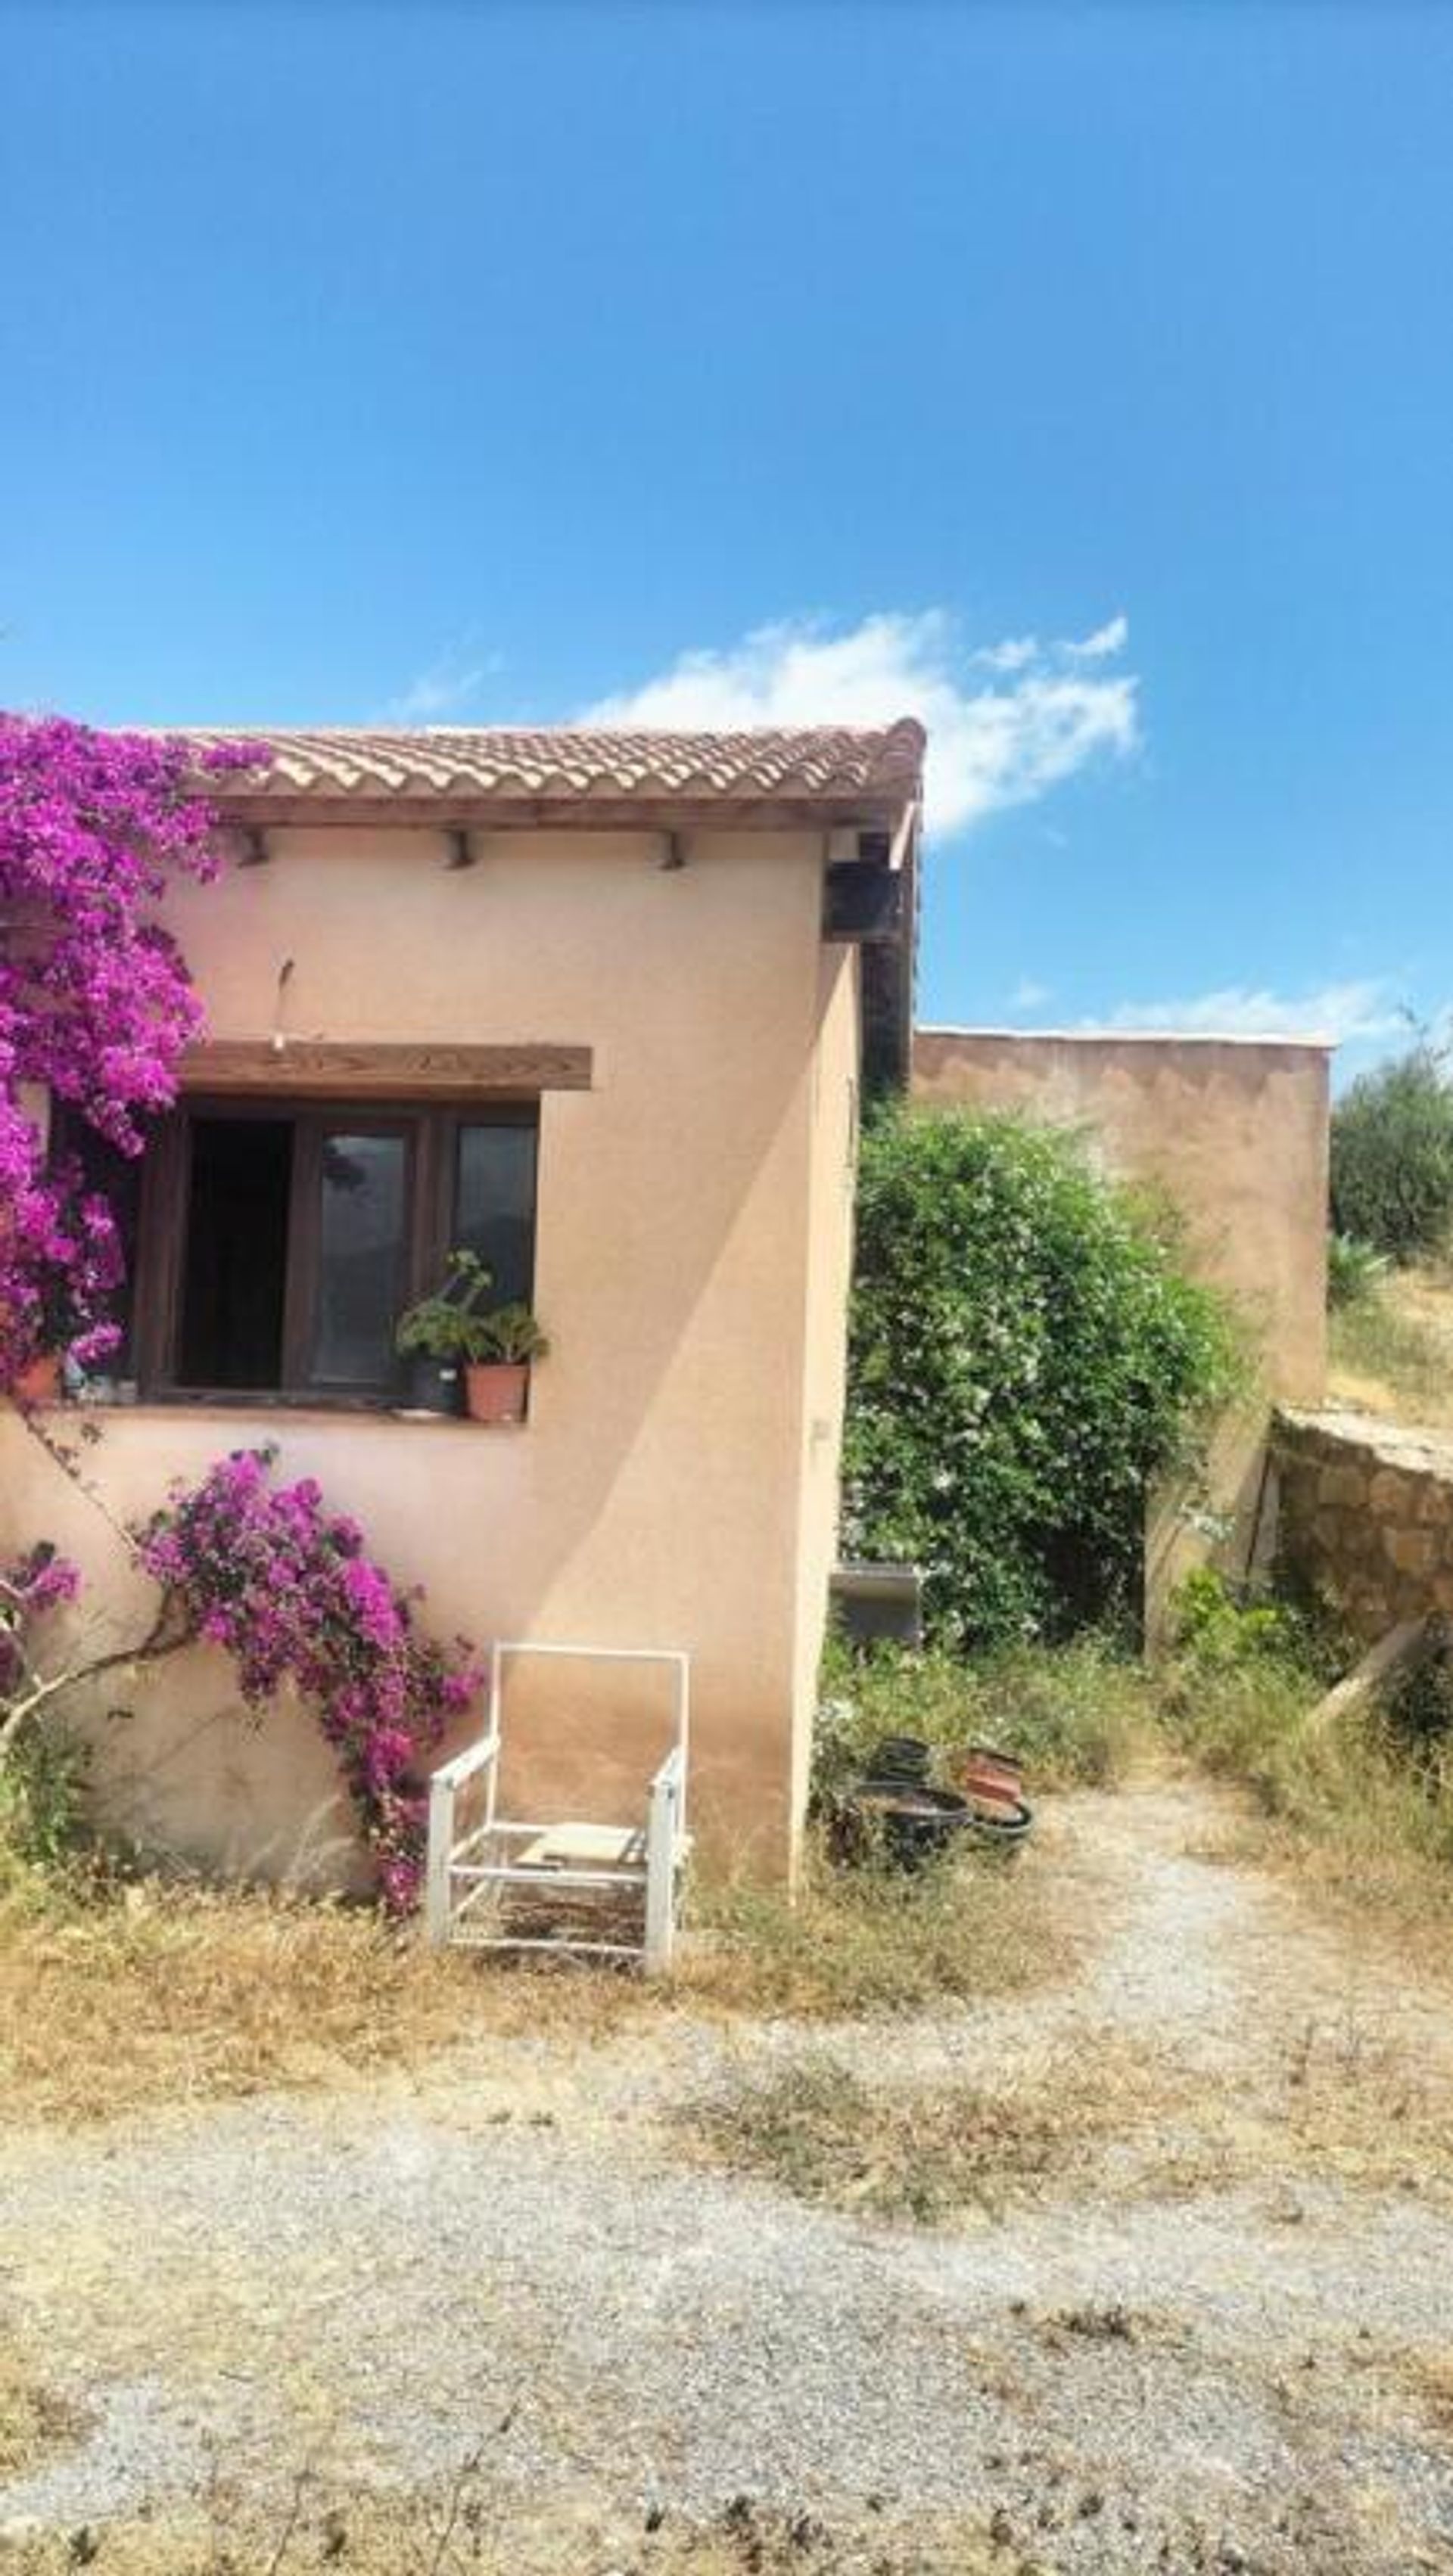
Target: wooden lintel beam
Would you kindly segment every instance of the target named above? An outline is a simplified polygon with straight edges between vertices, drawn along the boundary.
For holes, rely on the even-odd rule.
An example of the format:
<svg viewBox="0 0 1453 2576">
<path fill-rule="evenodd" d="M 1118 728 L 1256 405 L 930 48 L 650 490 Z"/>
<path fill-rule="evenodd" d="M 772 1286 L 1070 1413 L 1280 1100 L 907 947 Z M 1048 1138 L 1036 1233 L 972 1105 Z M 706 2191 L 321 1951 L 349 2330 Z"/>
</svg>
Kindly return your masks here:
<svg viewBox="0 0 1453 2576">
<path fill-rule="evenodd" d="M 576 1043 L 467 1044 L 412 1042 L 323 1041 L 289 1037 L 279 1044 L 266 1040 L 207 1040 L 187 1050 L 182 1067 L 183 1088 L 214 1093 L 258 1091 L 344 1100 L 359 1098 L 406 1100 L 590 1089 L 593 1069 L 593 1049 Z"/>
</svg>

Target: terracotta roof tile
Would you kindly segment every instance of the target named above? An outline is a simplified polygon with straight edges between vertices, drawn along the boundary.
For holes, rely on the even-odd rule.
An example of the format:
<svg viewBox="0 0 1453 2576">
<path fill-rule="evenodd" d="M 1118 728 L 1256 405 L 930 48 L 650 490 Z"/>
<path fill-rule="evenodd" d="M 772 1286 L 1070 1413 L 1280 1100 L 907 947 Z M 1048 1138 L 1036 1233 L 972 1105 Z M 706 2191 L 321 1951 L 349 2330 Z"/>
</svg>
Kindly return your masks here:
<svg viewBox="0 0 1453 2576">
<path fill-rule="evenodd" d="M 737 809 L 776 804 L 822 808 L 823 814 L 891 810 L 919 794 L 925 735 L 915 719 L 906 718 L 884 728 L 800 728 L 694 733 L 563 727 L 533 729 L 265 730 L 250 736 L 272 746 L 270 770 L 211 785 L 222 802 L 317 804 L 427 800 L 565 808 L 590 804 L 719 804 Z M 188 729 L 187 738 L 207 746 L 241 737 L 240 729 Z"/>
</svg>

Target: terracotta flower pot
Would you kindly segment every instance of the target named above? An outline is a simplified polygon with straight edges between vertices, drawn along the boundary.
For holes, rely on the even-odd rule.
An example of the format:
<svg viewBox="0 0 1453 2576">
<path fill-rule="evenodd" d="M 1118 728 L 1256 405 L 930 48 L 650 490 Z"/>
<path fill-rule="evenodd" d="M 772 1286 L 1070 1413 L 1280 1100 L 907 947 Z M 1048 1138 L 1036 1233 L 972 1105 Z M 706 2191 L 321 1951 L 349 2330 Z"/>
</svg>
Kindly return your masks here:
<svg viewBox="0 0 1453 2576">
<path fill-rule="evenodd" d="M 950 1766 L 950 1775 L 958 1787 L 974 1797 L 1014 1804 L 1022 1798 L 1024 1783 L 1023 1765 L 1014 1757 L 987 1746 L 976 1745 L 953 1757 Z"/>
<path fill-rule="evenodd" d="M 476 1423 L 507 1424 L 521 1422 L 525 1415 L 530 1372 L 528 1363 L 468 1363 L 465 1370 L 467 1414 Z"/>
<path fill-rule="evenodd" d="M 39 1354 L 13 1380 L 11 1390 L 13 1400 L 24 1405 L 50 1404 L 58 1401 L 61 1393 L 62 1367 L 60 1356 L 54 1353 Z"/>
</svg>

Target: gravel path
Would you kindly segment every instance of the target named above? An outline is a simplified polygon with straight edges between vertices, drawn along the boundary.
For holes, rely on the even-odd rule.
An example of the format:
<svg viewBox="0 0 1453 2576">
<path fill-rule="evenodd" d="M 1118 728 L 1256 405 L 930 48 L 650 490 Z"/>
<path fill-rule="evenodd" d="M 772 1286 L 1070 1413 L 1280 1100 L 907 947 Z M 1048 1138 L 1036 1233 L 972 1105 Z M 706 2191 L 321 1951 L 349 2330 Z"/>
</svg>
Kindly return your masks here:
<svg viewBox="0 0 1453 2576">
<path fill-rule="evenodd" d="M 588 2502 L 706 2516 L 738 2492 L 818 2516 L 958 2511 L 1045 2570 L 1254 2569 L 1275 2576 L 1398 2576 L 1453 2565 L 1453 2459 L 1421 2374 L 1453 2359 L 1453 2203 L 1437 2186 L 1378 2189 L 1301 2168 L 1175 2190 L 1126 2189 L 1109 2173 L 1002 2218 L 931 2235 L 808 2209 L 768 2187 L 693 2169 L 662 2113 L 725 2069 L 831 2048 L 883 2073 L 882 2032 L 714 2031 L 680 2016 L 582 2053 L 549 2039 L 464 2052 L 413 2086 L 400 2079 L 342 2096 L 262 2101 L 0 2150 L 0 2317 L 44 2343 L 52 2379 L 91 2410 L 85 2437 L 0 2494 L 0 2532 L 136 2512 L 193 2490 L 219 2459 L 233 2479 L 282 2479 L 306 2461 L 337 2482 L 422 2480 L 484 2443 L 493 2487 L 563 2513 Z M 1359 1958 L 1269 1881 L 1202 1851 L 1219 1812 L 1204 1789 L 1181 1785 L 1064 1803 L 1051 1827 L 1088 1932 L 1083 1970 L 1065 1989 L 894 2030 L 894 2082 L 1133 2040 L 1173 2052 L 1191 2084 L 1257 2093 L 1318 2030 L 1337 2048 L 1415 2050 L 1435 2085 L 1449 2076 L 1447 2002 Z"/>
</svg>

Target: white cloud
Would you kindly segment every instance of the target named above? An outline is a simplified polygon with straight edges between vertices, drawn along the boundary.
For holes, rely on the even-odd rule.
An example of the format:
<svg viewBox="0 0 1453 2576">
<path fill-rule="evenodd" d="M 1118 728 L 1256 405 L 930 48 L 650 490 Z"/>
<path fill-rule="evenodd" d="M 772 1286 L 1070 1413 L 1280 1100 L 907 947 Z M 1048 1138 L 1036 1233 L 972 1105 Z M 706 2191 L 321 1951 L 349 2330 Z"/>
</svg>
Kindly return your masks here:
<svg viewBox="0 0 1453 2576">
<path fill-rule="evenodd" d="M 1298 1036 L 1323 1038 L 1338 1042 L 1382 1038 L 1407 1028 L 1406 1016 L 1394 1000 L 1388 977 L 1333 982 L 1295 998 L 1264 987 L 1228 986 L 1179 1000 L 1121 1006 L 1100 1021 L 1083 1025 L 1125 1031 L 1221 1034 L 1232 1036 Z"/>
<path fill-rule="evenodd" d="M 1112 657 L 1123 651 L 1128 641 L 1128 618 L 1121 612 L 1082 640 L 1066 642 L 1062 650 L 1074 661 L 1091 661 Z"/>
<path fill-rule="evenodd" d="M 875 724 L 916 714 L 927 726 L 926 821 L 945 836 L 970 827 L 994 811 L 1034 801 L 1101 755 L 1126 757 L 1139 743 L 1135 677 L 1078 668 L 1088 653 L 1107 658 L 1122 648 L 1129 629 L 1120 617 L 1080 644 L 1016 640 L 966 653 L 946 612 L 878 612 L 837 635 L 815 624 L 789 621 L 762 626 L 728 649 L 689 652 L 641 687 L 606 698 L 583 712 L 582 720 L 632 727 L 728 729 L 777 724 Z M 977 662 L 1004 676 L 1006 685 L 987 684 L 968 676 Z"/>
<path fill-rule="evenodd" d="M 1026 667 L 1036 659 L 1040 650 L 1038 637 L 1032 636 L 1009 638 L 989 646 L 977 648 L 970 658 L 977 664 L 1000 673 L 1012 673 Z"/>
<path fill-rule="evenodd" d="M 1052 999 L 1052 987 L 1027 977 L 1019 981 L 1010 995 L 1010 1007 L 1017 1011 L 1033 1010 L 1046 1004 Z"/>
<path fill-rule="evenodd" d="M 498 655 L 470 661 L 457 648 L 446 653 L 416 675 L 406 686 L 380 709 L 376 722 L 417 727 L 466 713 L 488 679 L 501 668 Z"/>
</svg>

